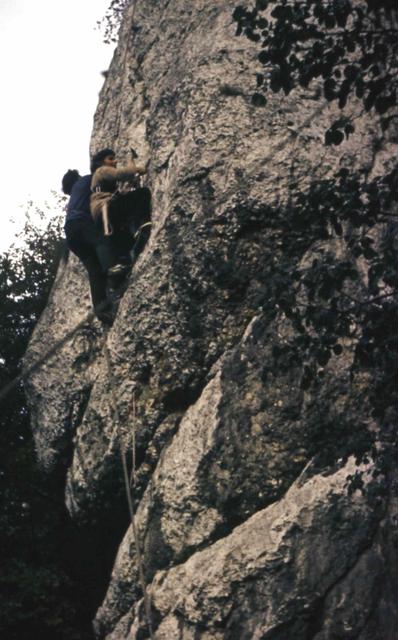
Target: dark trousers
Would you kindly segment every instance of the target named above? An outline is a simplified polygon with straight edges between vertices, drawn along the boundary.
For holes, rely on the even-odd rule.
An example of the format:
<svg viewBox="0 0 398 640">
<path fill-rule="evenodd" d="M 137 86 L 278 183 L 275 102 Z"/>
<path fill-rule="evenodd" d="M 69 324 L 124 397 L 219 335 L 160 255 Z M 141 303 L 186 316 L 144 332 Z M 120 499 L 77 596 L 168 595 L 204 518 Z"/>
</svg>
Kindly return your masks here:
<svg viewBox="0 0 398 640">
<path fill-rule="evenodd" d="M 114 264 L 112 257 L 112 252 L 107 241 L 91 220 L 71 220 L 66 223 L 65 228 L 65 233 L 68 247 L 82 262 L 88 273 L 92 301 L 94 309 L 97 310 L 101 305 L 101 309 L 106 306 L 107 292 L 106 288 L 107 280 L 107 269 Z"/>
<path fill-rule="evenodd" d="M 143 232 L 137 233 L 141 226 L 151 220 L 151 194 L 149 189 L 145 188 L 138 188 L 134 190 L 126 193 L 116 193 L 109 202 L 109 215 L 110 221 L 113 231 L 111 238 L 113 237 L 112 247 L 122 261 L 128 259 L 129 255 L 134 261 L 145 245 L 149 237 L 150 227 L 145 227 Z M 132 250 L 134 255 L 131 256 Z"/>
</svg>

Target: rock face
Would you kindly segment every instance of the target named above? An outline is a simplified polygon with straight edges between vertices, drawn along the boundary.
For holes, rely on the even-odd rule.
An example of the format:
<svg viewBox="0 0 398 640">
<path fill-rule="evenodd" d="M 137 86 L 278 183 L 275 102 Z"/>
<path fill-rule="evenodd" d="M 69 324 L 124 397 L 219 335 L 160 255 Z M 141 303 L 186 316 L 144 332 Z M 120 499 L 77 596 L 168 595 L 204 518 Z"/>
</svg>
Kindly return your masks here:
<svg viewBox="0 0 398 640">
<path fill-rule="evenodd" d="M 47 473 L 63 478 L 67 508 L 79 527 L 95 529 L 101 546 L 114 545 L 106 554 L 116 555 L 112 575 L 93 623 L 98 638 L 148 638 L 134 535 L 127 523 L 120 448 L 133 451 L 136 468 L 133 495 L 156 639 L 209 639 L 329 640 L 336 639 L 395 640 L 398 617 L 398 506 L 394 479 L 374 475 L 371 460 L 361 465 L 337 450 L 358 421 L 378 430 L 369 418 L 366 378 L 350 382 L 347 357 L 331 358 L 316 394 L 300 388 L 301 364 L 269 372 L 273 346 L 282 344 L 291 329 L 283 313 L 271 318 L 267 312 L 268 260 L 277 250 L 268 231 L 267 211 L 288 205 L 291 189 L 317 178 L 329 177 L 340 166 L 374 172 L 390 163 L 398 145 L 363 116 L 357 119 L 357 135 L 337 149 L 325 149 L 322 138 L 334 111 L 314 92 L 272 96 L 263 110 L 251 106 L 257 49 L 250 41 L 235 38 L 231 16 L 236 1 L 147 0 L 127 9 L 116 50 L 96 112 L 91 151 L 112 145 L 122 161 L 133 146 L 150 167 L 145 181 L 153 196 L 153 226 L 150 240 L 133 270 L 112 329 L 108 332 L 95 321 L 86 323 L 62 349 L 26 382 L 37 454 Z M 84 317 L 90 304 L 86 274 L 73 256 L 61 266 L 49 303 L 35 331 L 25 361 L 29 365 Z M 110 353 L 120 421 L 115 423 L 105 343 Z M 351 477 L 361 477 L 362 490 L 349 490 Z M 316 249 L 310 247 L 300 258 L 307 261 Z M 327 415 L 330 432 L 322 429 Z"/>
</svg>

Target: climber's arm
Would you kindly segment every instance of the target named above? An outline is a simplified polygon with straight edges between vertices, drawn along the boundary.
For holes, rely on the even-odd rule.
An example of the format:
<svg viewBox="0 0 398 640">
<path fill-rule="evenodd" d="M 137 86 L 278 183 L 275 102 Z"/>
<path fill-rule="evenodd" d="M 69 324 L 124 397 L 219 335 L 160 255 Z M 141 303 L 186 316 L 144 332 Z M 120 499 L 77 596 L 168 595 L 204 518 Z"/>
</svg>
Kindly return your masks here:
<svg viewBox="0 0 398 640">
<path fill-rule="evenodd" d="M 134 160 L 131 160 L 128 164 L 120 168 L 109 168 L 116 173 L 111 177 L 118 181 L 122 181 L 127 180 L 137 175 L 142 175 L 146 173 L 146 168 L 136 164 Z"/>
<path fill-rule="evenodd" d="M 120 168 L 109 166 L 100 166 L 95 172 L 93 176 L 91 186 L 93 192 L 103 183 L 114 184 L 116 189 L 117 182 L 121 182 L 128 181 L 138 175 L 142 175 L 146 173 L 146 167 L 137 164 L 133 158 L 128 164 Z"/>
</svg>

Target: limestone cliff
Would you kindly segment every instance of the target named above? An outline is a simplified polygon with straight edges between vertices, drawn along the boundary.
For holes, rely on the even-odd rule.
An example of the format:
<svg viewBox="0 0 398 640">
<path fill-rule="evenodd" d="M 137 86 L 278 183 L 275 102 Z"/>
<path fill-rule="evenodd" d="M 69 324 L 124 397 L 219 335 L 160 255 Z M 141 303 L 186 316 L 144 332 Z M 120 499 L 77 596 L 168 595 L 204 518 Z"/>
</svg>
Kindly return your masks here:
<svg viewBox="0 0 398 640">
<path fill-rule="evenodd" d="M 153 195 L 153 227 L 150 240 L 135 266 L 112 329 L 107 333 L 96 321 L 82 328 L 62 350 L 28 380 L 27 386 L 38 458 L 49 475 L 65 478 L 65 499 L 70 514 L 82 529 L 96 530 L 97 552 L 112 557 L 115 565 L 93 623 L 98 637 L 110 640 L 147 638 L 133 535 L 128 523 L 119 450 L 119 433 L 130 451 L 134 426 L 137 479 L 134 495 L 156 639 L 162 639 L 377 640 L 396 640 L 398 616 L 398 502 L 388 480 L 372 474 L 372 460 L 358 465 L 354 456 L 318 458 L 332 440 L 344 437 L 337 426 L 362 421 L 377 429 L 369 418 L 365 378 L 350 383 L 346 358 L 331 359 L 316 395 L 300 387 L 300 364 L 265 375 L 272 349 L 290 330 L 283 313 L 270 319 L 267 309 L 267 273 L 265 256 L 277 251 L 269 238 L 266 211 L 287 205 L 292 186 L 332 175 L 337 167 L 365 169 L 370 173 L 388 164 L 398 147 L 392 136 L 380 137 L 368 116 L 358 117 L 356 135 L 339 148 L 324 148 L 322 137 L 334 113 L 315 92 L 294 91 L 287 97 L 273 95 L 263 110 L 251 104 L 256 54 L 255 44 L 236 38 L 231 16 L 236 0 L 147 0 L 136 4 L 133 30 L 128 9 L 95 116 L 91 150 L 112 145 L 123 160 L 132 146 L 150 163 L 146 183 Z M 26 359 L 30 363 L 83 318 L 90 306 L 86 274 L 72 255 L 60 270 L 48 305 L 36 329 Z M 112 359 L 121 424 L 115 425 L 104 348 L 106 340 Z M 347 491 L 348 478 L 360 472 L 366 491 Z M 337 434 L 320 431 L 321 415 L 327 415 Z M 307 261 L 315 248 L 301 257 Z"/>
</svg>

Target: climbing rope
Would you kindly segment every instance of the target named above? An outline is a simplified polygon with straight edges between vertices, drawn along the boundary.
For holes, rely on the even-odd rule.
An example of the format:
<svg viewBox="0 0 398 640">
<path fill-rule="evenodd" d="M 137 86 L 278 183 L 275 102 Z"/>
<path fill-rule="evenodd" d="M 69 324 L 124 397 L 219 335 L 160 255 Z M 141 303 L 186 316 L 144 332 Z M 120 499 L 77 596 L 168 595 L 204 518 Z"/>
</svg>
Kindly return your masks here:
<svg viewBox="0 0 398 640">
<path fill-rule="evenodd" d="M 131 407 L 131 412 L 133 416 L 132 423 L 132 469 L 130 481 L 130 487 L 135 487 L 137 479 L 136 470 L 137 469 L 136 464 L 136 431 L 135 427 L 136 421 L 136 411 L 135 392 L 133 392 Z"/>
<path fill-rule="evenodd" d="M 135 519 L 135 515 L 131 488 L 135 485 L 136 473 L 135 432 L 135 398 L 133 395 L 133 466 L 131 478 L 129 478 L 126 451 L 123 438 L 121 431 L 121 423 L 116 394 L 116 385 L 108 346 L 105 342 L 104 350 L 108 373 L 108 378 L 110 385 L 113 415 L 118 437 L 125 487 L 136 552 L 140 586 L 143 593 L 145 618 L 151 640 L 154 638 L 153 631 L 153 625 L 150 599 L 147 588 L 144 571 L 143 561 L 138 532 Z"/>
</svg>

